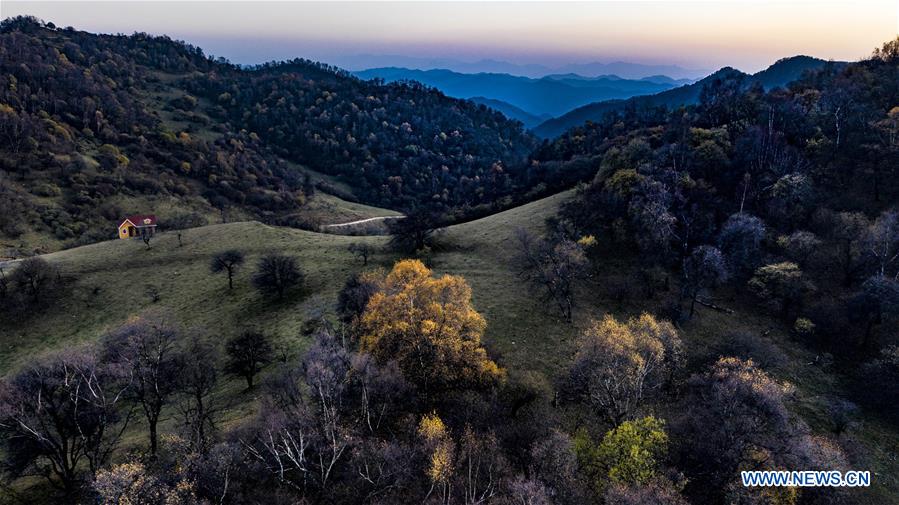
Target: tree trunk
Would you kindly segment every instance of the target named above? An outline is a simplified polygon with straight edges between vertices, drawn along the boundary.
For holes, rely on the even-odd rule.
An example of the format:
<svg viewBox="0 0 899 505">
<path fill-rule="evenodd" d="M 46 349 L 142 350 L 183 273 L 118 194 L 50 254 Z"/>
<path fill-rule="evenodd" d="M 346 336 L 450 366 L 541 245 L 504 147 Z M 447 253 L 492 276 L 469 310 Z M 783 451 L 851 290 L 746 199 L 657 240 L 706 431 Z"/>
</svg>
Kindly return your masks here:
<svg viewBox="0 0 899 505">
<path fill-rule="evenodd" d="M 151 454 L 154 458 L 156 456 L 158 448 L 158 433 L 157 429 L 158 419 L 149 419 L 148 422 L 149 426 L 150 438 L 150 448 Z"/>
</svg>

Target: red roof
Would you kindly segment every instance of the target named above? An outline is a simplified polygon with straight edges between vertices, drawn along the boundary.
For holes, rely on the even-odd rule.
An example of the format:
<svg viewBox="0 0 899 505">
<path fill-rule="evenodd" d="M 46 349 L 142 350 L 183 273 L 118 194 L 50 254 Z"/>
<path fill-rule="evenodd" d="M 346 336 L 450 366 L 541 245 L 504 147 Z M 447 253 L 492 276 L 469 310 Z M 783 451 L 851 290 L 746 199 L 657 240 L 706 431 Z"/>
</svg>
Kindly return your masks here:
<svg viewBox="0 0 899 505">
<path fill-rule="evenodd" d="M 149 226 L 156 226 L 156 216 L 151 214 L 144 215 L 140 214 L 138 215 L 134 215 L 128 216 L 120 222 L 119 226 L 125 222 L 126 220 L 131 222 L 134 226 L 138 227 Z"/>
</svg>

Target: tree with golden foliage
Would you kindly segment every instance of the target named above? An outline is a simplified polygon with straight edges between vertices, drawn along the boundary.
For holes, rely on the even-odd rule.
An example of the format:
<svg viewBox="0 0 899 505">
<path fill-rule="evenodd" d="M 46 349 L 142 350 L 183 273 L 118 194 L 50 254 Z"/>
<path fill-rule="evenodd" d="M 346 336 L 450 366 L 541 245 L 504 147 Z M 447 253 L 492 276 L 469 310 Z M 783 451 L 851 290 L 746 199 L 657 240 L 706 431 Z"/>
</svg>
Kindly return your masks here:
<svg viewBox="0 0 899 505">
<path fill-rule="evenodd" d="M 645 313 L 621 323 L 609 314 L 600 321 L 594 321 L 583 333 L 571 372 L 571 381 L 576 391 L 610 421 L 617 425 L 634 414 L 647 393 L 670 382 L 683 359 L 682 344 L 673 325 L 666 321 L 659 321 L 650 314 Z"/>
<path fill-rule="evenodd" d="M 463 277 L 448 275 L 432 278 L 432 272 L 417 260 L 401 260 L 386 276 L 378 291 L 371 296 L 358 323 L 361 350 L 371 354 L 380 362 L 396 361 L 405 377 L 424 392 L 432 393 L 436 391 L 490 385 L 504 376 L 504 371 L 490 359 L 480 342 L 486 326 L 485 319 L 472 307 L 470 287 Z"/>
<path fill-rule="evenodd" d="M 453 473 L 453 464 L 455 445 L 450 437 L 447 429 L 441 418 L 435 413 L 424 415 L 419 423 L 417 433 L 424 449 L 428 455 L 428 461 L 426 472 L 431 486 L 426 496 L 430 497 L 436 490 L 440 498 L 440 502 L 444 503 L 448 501 L 450 489 L 450 479 Z"/>
</svg>

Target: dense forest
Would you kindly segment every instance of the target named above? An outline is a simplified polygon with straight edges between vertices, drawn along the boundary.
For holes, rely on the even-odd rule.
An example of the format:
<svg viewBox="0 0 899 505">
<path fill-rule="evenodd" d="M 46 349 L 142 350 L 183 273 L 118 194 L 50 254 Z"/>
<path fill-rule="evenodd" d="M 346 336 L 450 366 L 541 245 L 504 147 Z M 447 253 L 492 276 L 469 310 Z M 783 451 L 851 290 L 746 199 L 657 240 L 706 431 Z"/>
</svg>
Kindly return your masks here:
<svg viewBox="0 0 899 505">
<path fill-rule="evenodd" d="M 256 67 L 248 71 L 207 73 L 188 79 L 186 85 L 191 92 L 215 101 L 222 109 L 221 120 L 238 128 L 258 133 L 279 155 L 305 163 L 323 172 L 341 176 L 356 188 L 366 201 L 407 210 L 421 203 L 433 203 L 449 208 L 487 204 L 512 193 L 508 166 L 517 167 L 536 144 L 519 123 L 507 120 L 500 113 L 471 102 L 448 99 L 440 92 L 415 83 L 389 84 L 359 80 L 343 72 L 306 61 L 295 60 Z"/>
<path fill-rule="evenodd" d="M 356 199 L 405 211 L 423 204 L 463 214 L 480 205 L 495 209 L 497 200 L 514 194 L 509 171 L 519 165 L 536 143 L 517 123 L 486 107 L 445 97 L 437 91 L 413 84 L 383 84 L 361 80 L 326 65 L 300 60 L 243 68 L 205 56 L 200 49 L 165 37 L 94 35 L 25 18 L 5 19 L 0 34 L 0 126 L 4 140 L 0 184 L 0 233 L 13 239 L 33 229 L 70 244 L 87 243 L 108 237 L 118 218 L 133 211 L 110 202 L 111 196 L 172 195 L 183 201 L 194 200 L 223 212 L 231 208 L 270 223 L 302 206 L 311 188 L 290 161 L 339 177 L 353 188 Z M 170 217 L 169 228 L 198 221 L 187 209 Z"/>
<path fill-rule="evenodd" d="M 142 249 L 124 241 L 113 244 L 132 259 L 144 251 L 162 271 L 166 256 L 174 257 L 180 290 L 215 283 L 214 306 L 242 297 L 250 301 L 241 317 L 281 318 L 322 285 L 311 283 L 315 247 L 333 264 L 346 252 L 362 264 L 348 276 L 317 281 L 339 285 L 316 317 L 289 327 L 298 340 L 283 340 L 252 326 L 214 330 L 180 322 L 155 285 L 147 284 L 144 308 L 76 343 L 57 338 L 60 350 L 30 357 L 0 380 L 0 491 L 15 502 L 183 505 L 222 503 L 519 504 L 737 504 L 770 505 L 877 503 L 877 498 L 851 487 L 744 487 L 739 480 L 741 470 L 870 469 L 875 463 L 871 441 L 858 435 L 862 420 L 877 420 L 888 438 L 895 438 L 899 380 L 899 41 L 890 41 L 864 61 L 823 67 L 784 87 L 769 89 L 739 73 L 721 73 L 704 85 L 694 106 L 619 109 L 540 144 L 495 111 L 415 85 L 362 82 L 332 67 L 301 60 L 241 68 L 160 36 L 98 36 L 20 18 L 4 21 L 0 35 L 1 232 L 10 238 L 37 229 L 90 242 L 95 223 L 117 218 L 107 201 L 115 194 L 170 194 L 271 219 L 302 206 L 311 190 L 296 163 L 339 177 L 362 199 L 409 211 L 382 241 L 339 242 L 341 250 L 323 247 L 323 234 L 269 230 L 281 240 L 250 261 L 250 235 L 212 239 L 239 245 L 203 258 L 201 282 L 188 271 L 201 242 Z M 528 290 L 541 301 L 521 308 L 547 318 L 556 329 L 541 338 L 562 350 L 561 327 L 578 334 L 554 375 L 516 367 L 486 340 L 488 322 L 470 280 L 435 267 L 445 249 L 468 260 L 483 253 L 467 243 L 442 244 L 438 231 L 448 214 L 469 215 L 576 186 L 538 236 L 523 229 L 485 254 L 515 274 L 500 296 Z M 108 286 L 79 284 L 58 258 L 28 257 L 0 276 L 0 324 L 20 330 L 74 298 L 80 313 L 95 310 Z M 715 313 L 755 320 L 760 333 L 721 332 L 703 353 L 698 353 L 696 322 Z M 775 375 L 792 360 L 809 354 L 801 375 L 828 376 L 814 404 L 796 404 L 797 386 Z M 577 325 L 577 308 L 608 293 L 629 310 L 590 314 L 588 323 Z M 86 277 L 101 269 L 106 248 L 93 247 L 90 257 L 77 273 Z M 502 274 L 477 265 L 473 271 L 499 284 Z M 306 261 L 278 249 L 297 240 Z"/>
</svg>

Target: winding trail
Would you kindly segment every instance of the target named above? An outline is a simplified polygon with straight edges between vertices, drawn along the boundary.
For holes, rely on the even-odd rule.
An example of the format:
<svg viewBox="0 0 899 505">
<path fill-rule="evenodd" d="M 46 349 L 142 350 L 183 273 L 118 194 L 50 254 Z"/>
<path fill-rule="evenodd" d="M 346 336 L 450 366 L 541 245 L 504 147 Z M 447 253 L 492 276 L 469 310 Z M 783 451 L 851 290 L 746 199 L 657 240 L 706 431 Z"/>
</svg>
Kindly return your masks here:
<svg viewBox="0 0 899 505">
<path fill-rule="evenodd" d="M 394 215 L 392 216 L 382 216 L 363 219 L 349 222 L 333 224 L 323 225 L 322 228 L 334 228 L 351 226 L 370 222 L 387 220 L 394 219 L 401 219 L 405 217 L 401 215 Z"/>
</svg>

